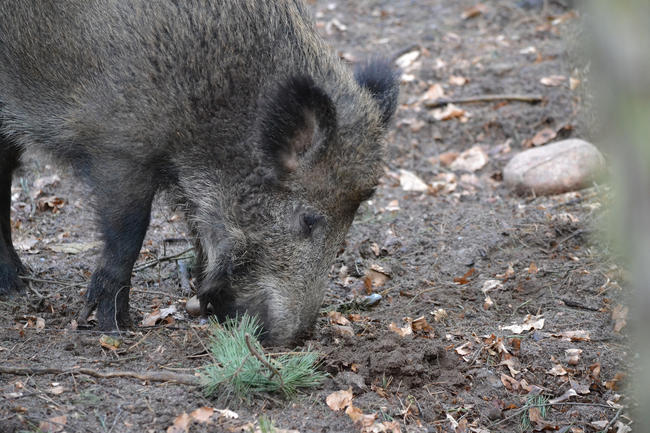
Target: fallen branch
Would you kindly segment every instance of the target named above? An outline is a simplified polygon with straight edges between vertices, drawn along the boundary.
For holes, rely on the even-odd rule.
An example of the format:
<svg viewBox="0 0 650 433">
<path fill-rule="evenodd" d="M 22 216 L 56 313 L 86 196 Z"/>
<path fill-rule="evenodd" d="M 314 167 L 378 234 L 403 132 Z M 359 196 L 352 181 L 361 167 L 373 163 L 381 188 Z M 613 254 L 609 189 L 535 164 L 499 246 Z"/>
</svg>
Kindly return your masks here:
<svg viewBox="0 0 650 433">
<path fill-rule="evenodd" d="M 87 368 L 73 368 L 69 369 L 49 368 L 40 368 L 10 367 L 0 366 L 0 374 L 25 375 L 66 374 L 81 374 L 99 378 L 106 378 L 127 377 L 145 381 L 174 383 L 195 386 L 200 384 L 198 377 L 192 375 L 175 373 L 167 371 L 157 372 L 146 372 L 142 373 L 131 371 L 112 371 L 102 372 Z"/>
<path fill-rule="evenodd" d="M 450 104 L 478 103 L 479 102 L 506 101 L 515 101 L 533 103 L 539 103 L 543 99 L 541 95 L 511 94 L 495 94 L 491 95 L 480 95 L 469 97 L 447 98 L 440 98 L 433 100 L 425 100 L 424 105 L 429 109 L 438 108 Z"/>
</svg>

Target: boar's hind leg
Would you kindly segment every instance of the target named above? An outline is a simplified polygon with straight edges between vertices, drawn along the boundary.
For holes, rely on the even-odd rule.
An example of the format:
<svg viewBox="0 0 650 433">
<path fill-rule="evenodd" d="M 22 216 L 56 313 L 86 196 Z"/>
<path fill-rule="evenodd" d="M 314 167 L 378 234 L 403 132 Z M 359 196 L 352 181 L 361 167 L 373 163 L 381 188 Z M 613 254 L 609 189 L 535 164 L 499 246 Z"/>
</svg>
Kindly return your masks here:
<svg viewBox="0 0 650 433">
<path fill-rule="evenodd" d="M 18 167 L 21 151 L 16 147 L 0 136 L 0 296 L 7 295 L 25 286 L 18 276 L 25 273 L 25 269 L 16 253 L 12 243 L 10 219 L 11 191 L 12 173 Z"/>
<path fill-rule="evenodd" d="M 149 224 L 152 201 L 155 191 L 150 178 L 142 175 L 140 167 L 121 168 L 121 175 L 102 173 L 103 178 L 94 189 L 96 211 L 99 228 L 103 236 L 104 244 L 102 255 L 92 277 L 86 296 L 86 304 L 79 317 L 80 323 L 86 323 L 88 317 L 95 308 L 99 329 L 108 331 L 128 328 L 131 324 L 129 313 L 129 295 L 131 274 Z"/>
</svg>

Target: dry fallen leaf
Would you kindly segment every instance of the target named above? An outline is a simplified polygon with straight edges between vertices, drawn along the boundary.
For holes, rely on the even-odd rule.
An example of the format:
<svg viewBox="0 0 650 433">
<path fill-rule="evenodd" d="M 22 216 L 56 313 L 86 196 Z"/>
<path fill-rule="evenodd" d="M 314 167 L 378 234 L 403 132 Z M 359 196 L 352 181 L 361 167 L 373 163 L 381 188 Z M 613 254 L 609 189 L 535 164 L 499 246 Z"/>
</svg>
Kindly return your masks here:
<svg viewBox="0 0 650 433">
<path fill-rule="evenodd" d="M 579 363 L 581 352 L 582 354 L 582 349 L 572 348 L 570 348 L 565 350 L 566 357 L 568 366 L 569 365 L 576 365 Z"/>
<path fill-rule="evenodd" d="M 439 308 L 432 312 L 432 313 L 434 317 L 434 321 L 438 322 L 443 321 L 444 321 L 448 318 L 448 314 L 445 309 Z"/>
<path fill-rule="evenodd" d="M 389 325 L 389 330 L 390 330 L 395 333 L 402 337 L 405 337 L 409 335 L 413 334 L 413 330 L 410 324 L 405 327 L 401 328 L 397 326 L 393 321 Z"/>
<path fill-rule="evenodd" d="M 439 99 L 445 96 L 443 87 L 440 84 L 436 83 L 432 85 L 428 88 L 428 90 L 418 99 L 422 102 L 426 101 L 428 103 L 433 103 Z"/>
<path fill-rule="evenodd" d="M 505 365 L 508 367 L 511 377 L 515 377 L 521 372 L 515 368 L 520 366 L 519 365 L 519 361 L 514 357 L 510 356 L 510 357 L 501 361 L 499 365 Z"/>
<path fill-rule="evenodd" d="M 192 419 L 200 423 L 210 423 L 210 419 L 215 412 L 214 408 L 208 407 L 201 407 L 191 412 L 190 415 Z"/>
<path fill-rule="evenodd" d="M 439 161 L 442 166 L 448 167 L 459 155 L 459 153 L 454 151 L 449 151 L 443 153 L 438 156 L 437 161 Z"/>
<path fill-rule="evenodd" d="M 334 324 L 343 325 L 350 325 L 350 321 L 345 317 L 344 318 L 343 314 L 337 311 L 329 311 L 327 314 L 330 320 L 330 323 Z"/>
<path fill-rule="evenodd" d="M 482 3 L 477 3 L 477 4 L 464 10 L 461 15 L 461 18 L 465 20 L 476 17 L 480 15 L 486 13 L 487 9 L 486 5 Z"/>
<path fill-rule="evenodd" d="M 425 182 L 414 173 L 410 171 L 404 169 L 400 169 L 399 172 L 400 172 L 399 177 L 400 185 L 404 191 L 408 191 L 423 192 L 427 191 L 429 187 Z"/>
<path fill-rule="evenodd" d="M 455 347 L 455 351 L 460 355 L 465 356 L 471 353 L 471 350 L 472 346 L 471 342 L 467 342 L 462 345 L 456 348 Z"/>
<path fill-rule="evenodd" d="M 235 412 L 227 409 L 216 409 L 216 412 L 219 413 L 219 417 L 222 417 L 228 419 L 238 419 L 239 415 Z"/>
<path fill-rule="evenodd" d="M 567 400 L 574 396 L 577 396 L 577 392 L 574 389 L 570 388 L 562 395 L 556 398 L 549 400 L 549 404 L 556 404 Z"/>
<path fill-rule="evenodd" d="M 64 391 L 64 387 L 60 385 L 56 386 L 54 386 L 48 390 L 48 393 L 55 395 L 59 395 L 63 393 Z"/>
<path fill-rule="evenodd" d="M 556 364 L 552 369 L 547 372 L 549 374 L 556 376 L 562 376 L 567 374 L 567 372 L 560 364 Z"/>
<path fill-rule="evenodd" d="M 503 373 L 501 375 L 501 381 L 505 388 L 509 390 L 510 391 L 517 391 L 520 387 L 520 383 L 515 379 Z"/>
<path fill-rule="evenodd" d="M 337 391 L 330 394 L 326 397 L 326 402 L 329 408 L 334 411 L 338 411 L 343 409 L 350 405 L 352 401 L 353 395 L 351 389 Z"/>
<path fill-rule="evenodd" d="M 367 427 L 371 426 L 374 422 L 376 418 L 376 414 L 364 415 L 360 409 L 350 404 L 346 410 L 346 414 L 351 418 L 354 423 L 360 423 L 362 426 Z"/>
<path fill-rule="evenodd" d="M 449 165 L 450 169 L 456 171 L 460 170 L 464 171 L 473 172 L 477 171 L 484 167 L 488 162 L 488 155 L 480 146 L 476 145 L 471 148 L 464 151 Z"/>
<path fill-rule="evenodd" d="M 461 86 L 465 85 L 468 81 L 467 77 L 451 75 L 449 78 L 449 83 L 453 85 L 460 86 Z"/>
<path fill-rule="evenodd" d="M 536 329 L 538 330 L 543 328 L 545 320 L 541 315 L 533 316 L 529 314 L 525 317 L 524 322 L 520 325 L 515 324 L 508 326 L 501 326 L 500 329 L 504 330 L 508 330 L 515 334 L 520 334 L 525 331 L 528 331 L 532 329 Z"/>
<path fill-rule="evenodd" d="M 35 329 L 40 330 L 44 329 L 45 327 L 45 321 L 43 318 L 39 317 L 37 317 L 36 320 L 36 324 Z"/>
<path fill-rule="evenodd" d="M 189 431 L 189 427 L 192 421 L 191 417 L 187 413 L 183 412 L 183 413 L 177 416 L 174 420 L 173 424 L 167 428 L 166 433 L 185 433 Z"/>
<path fill-rule="evenodd" d="M 420 56 L 420 50 L 413 50 L 401 55 L 395 60 L 395 64 L 402 69 L 406 69 L 412 65 Z"/>
<path fill-rule="evenodd" d="M 475 273 L 476 269 L 475 268 L 471 268 L 461 277 L 456 277 L 453 279 L 454 283 L 458 284 L 459 285 L 464 285 L 469 283 L 468 277 L 469 278 Z"/>
<path fill-rule="evenodd" d="M 462 118 L 467 117 L 467 112 L 453 104 L 448 104 L 446 107 L 433 110 L 432 114 L 434 118 L 439 121 L 445 121 L 450 120 L 456 118 L 460 118 L 462 121 Z"/>
<path fill-rule="evenodd" d="M 507 280 L 511 278 L 515 275 L 515 272 L 512 263 L 510 263 L 507 270 L 502 274 L 497 274 L 495 277 L 499 279 L 506 280 Z"/>
<path fill-rule="evenodd" d="M 39 430 L 43 433 L 51 433 L 60 432 L 64 429 L 67 422 L 67 418 L 64 414 L 60 416 L 52 417 L 45 421 L 41 421 L 39 424 Z"/>
<path fill-rule="evenodd" d="M 580 80 L 576 78 L 570 77 L 569 80 L 569 86 L 571 90 L 573 90 L 577 89 L 581 82 Z"/>
<path fill-rule="evenodd" d="M 561 75 L 551 75 L 553 76 L 544 77 L 540 79 L 540 83 L 546 86 L 552 87 L 559 86 L 566 80 L 566 77 Z"/>
<path fill-rule="evenodd" d="M 614 331 L 618 333 L 626 326 L 626 321 L 629 310 L 628 306 L 618 305 L 613 308 L 612 313 L 612 319 L 615 323 L 614 324 Z"/>
<path fill-rule="evenodd" d="M 536 134 L 530 141 L 531 146 L 541 146 L 551 141 L 557 136 L 557 132 L 553 129 L 549 128 L 545 128 L 536 133 Z M 525 146 L 528 147 L 530 146 Z"/>
<path fill-rule="evenodd" d="M 50 196 L 46 197 L 42 197 L 38 199 L 37 203 L 37 207 L 39 211 L 46 211 L 50 210 L 54 213 L 56 213 L 62 208 L 65 203 L 64 199 L 54 196 Z"/>
<path fill-rule="evenodd" d="M 433 334 L 434 331 L 432 327 L 426 320 L 424 316 L 421 316 L 421 317 L 414 319 L 411 325 L 412 330 L 416 332 L 421 331 L 431 334 Z"/>
</svg>

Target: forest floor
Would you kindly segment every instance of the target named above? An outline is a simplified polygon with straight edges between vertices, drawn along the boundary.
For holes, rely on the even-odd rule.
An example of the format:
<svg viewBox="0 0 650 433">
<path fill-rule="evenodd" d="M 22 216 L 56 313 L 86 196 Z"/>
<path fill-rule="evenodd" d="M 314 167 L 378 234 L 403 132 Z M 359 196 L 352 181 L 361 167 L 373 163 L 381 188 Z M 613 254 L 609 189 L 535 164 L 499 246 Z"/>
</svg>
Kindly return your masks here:
<svg viewBox="0 0 650 433">
<path fill-rule="evenodd" d="M 373 199 L 363 204 L 349 233 L 345 252 L 334 263 L 322 313 L 309 340 L 303 345 L 321 353 L 322 367 L 330 376 L 323 385 L 286 402 L 277 396 L 265 396 L 246 402 L 207 399 L 197 387 L 123 377 L 101 378 L 78 374 L 74 370 L 192 373 L 211 361 L 204 349 L 208 331 L 185 313 L 175 256 L 190 247 L 183 219 L 159 200 L 132 280 L 131 313 L 137 323 L 166 307 L 177 306 L 175 318 L 125 334 L 117 351 L 101 346 L 98 332 L 75 329 L 73 322 L 83 303 L 83 294 L 99 252 L 88 196 L 66 169 L 29 156 L 14 182 L 12 216 L 16 246 L 34 275 L 27 296 L 0 302 L 0 367 L 59 368 L 65 374 L 0 375 L 0 431 L 147 432 L 172 431 L 179 416 L 206 407 L 235 411 L 239 418 L 212 417 L 210 423 L 192 422 L 190 432 L 255 431 L 261 418 L 270 420 L 278 431 L 328 432 L 392 431 L 413 432 L 480 432 L 558 431 L 569 432 L 629 431 L 625 393 L 621 390 L 632 364 L 626 325 L 626 271 L 603 236 L 612 191 L 606 184 L 552 197 L 515 196 L 501 181 L 503 167 L 511 157 L 526 148 L 549 140 L 573 137 L 597 141 L 590 123 L 588 81 L 575 40 L 579 38 L 580 13 L 561 2 L 494 0 L 478 5 L 469 0 L 311 1 L 320 31 L 347 61 L 359 61 L 377 54 L 397 60 L 403 68 L 400 102 L 387 143 L 386 173 Z M 542 103 L 505 100 L 456 104 L 457 110 L 429 109 L 423 102 L 442 91 L 449 98 L 502 94 L 540 95 Z M 367 416 L 356 422 L 344 411 L 333 411 L 326 403 L 327 395 L 352 388 L 352 404 Z M 401 170 L 407 170 L 431 186 L 426 192 L 404 191 Z M 448 165 L 454 154 L 472 149 L 484 159 L 482 163 Z M 363 310 L 354 303 L 372 292 L 382 294 L 381 302 Z M 295 348 L 267 348 L 277 353 Z"/>
</svg>

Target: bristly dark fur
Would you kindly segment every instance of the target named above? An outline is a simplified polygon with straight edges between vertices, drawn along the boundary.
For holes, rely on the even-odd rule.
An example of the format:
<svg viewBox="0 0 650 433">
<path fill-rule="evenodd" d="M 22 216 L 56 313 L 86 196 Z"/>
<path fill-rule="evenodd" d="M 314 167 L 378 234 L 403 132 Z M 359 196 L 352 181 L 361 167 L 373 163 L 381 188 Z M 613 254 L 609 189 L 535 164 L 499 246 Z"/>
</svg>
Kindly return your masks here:
<svg viewBox="0 0 650 433">
<path fill-rule="evenodd" d="M 352 73 L 318 35 L 301 0 L 126 0 L 50 0 L 12 2 L 11 7 L 0 7 L 0 296 L 18 289 L 23 269 L 12 245 L 9 218 L 12 173 L 22 152 L 40 148 L 68 164 L 90 188 L 104 245 L 86 293 L 86 305 L 78 320 L 81 325 L 95 308 L 100 329 L 111 331 L 128 325 L 130 276 L 148 226 L 152 200 L 159 191 L 168 190 L 173 203 L 184 208 L 196 250 L 200 302 L 203 313 L 210 307 L 221 318 L 246 311 L 261 318 L 269 343 L 287 344 L 312 326 L 322 303 L 329 269 L 362 200 L 372 192 L 383 172 L 383 136 L 397 101 L 397 76 L 386 62 L 374 61 Z"/>
<path fill-rule="evenodd" d="M 355 69 L 355 78 L 359 84 L 369 90 L 378 101 L 382 115 L 382 121 L 385 125 L 390 120 L 396 110 L 397 102 L 397 97 L 399 90 L 399 72 L 386 60 L 378 58 L 357 66 Z"/>
</svg>

